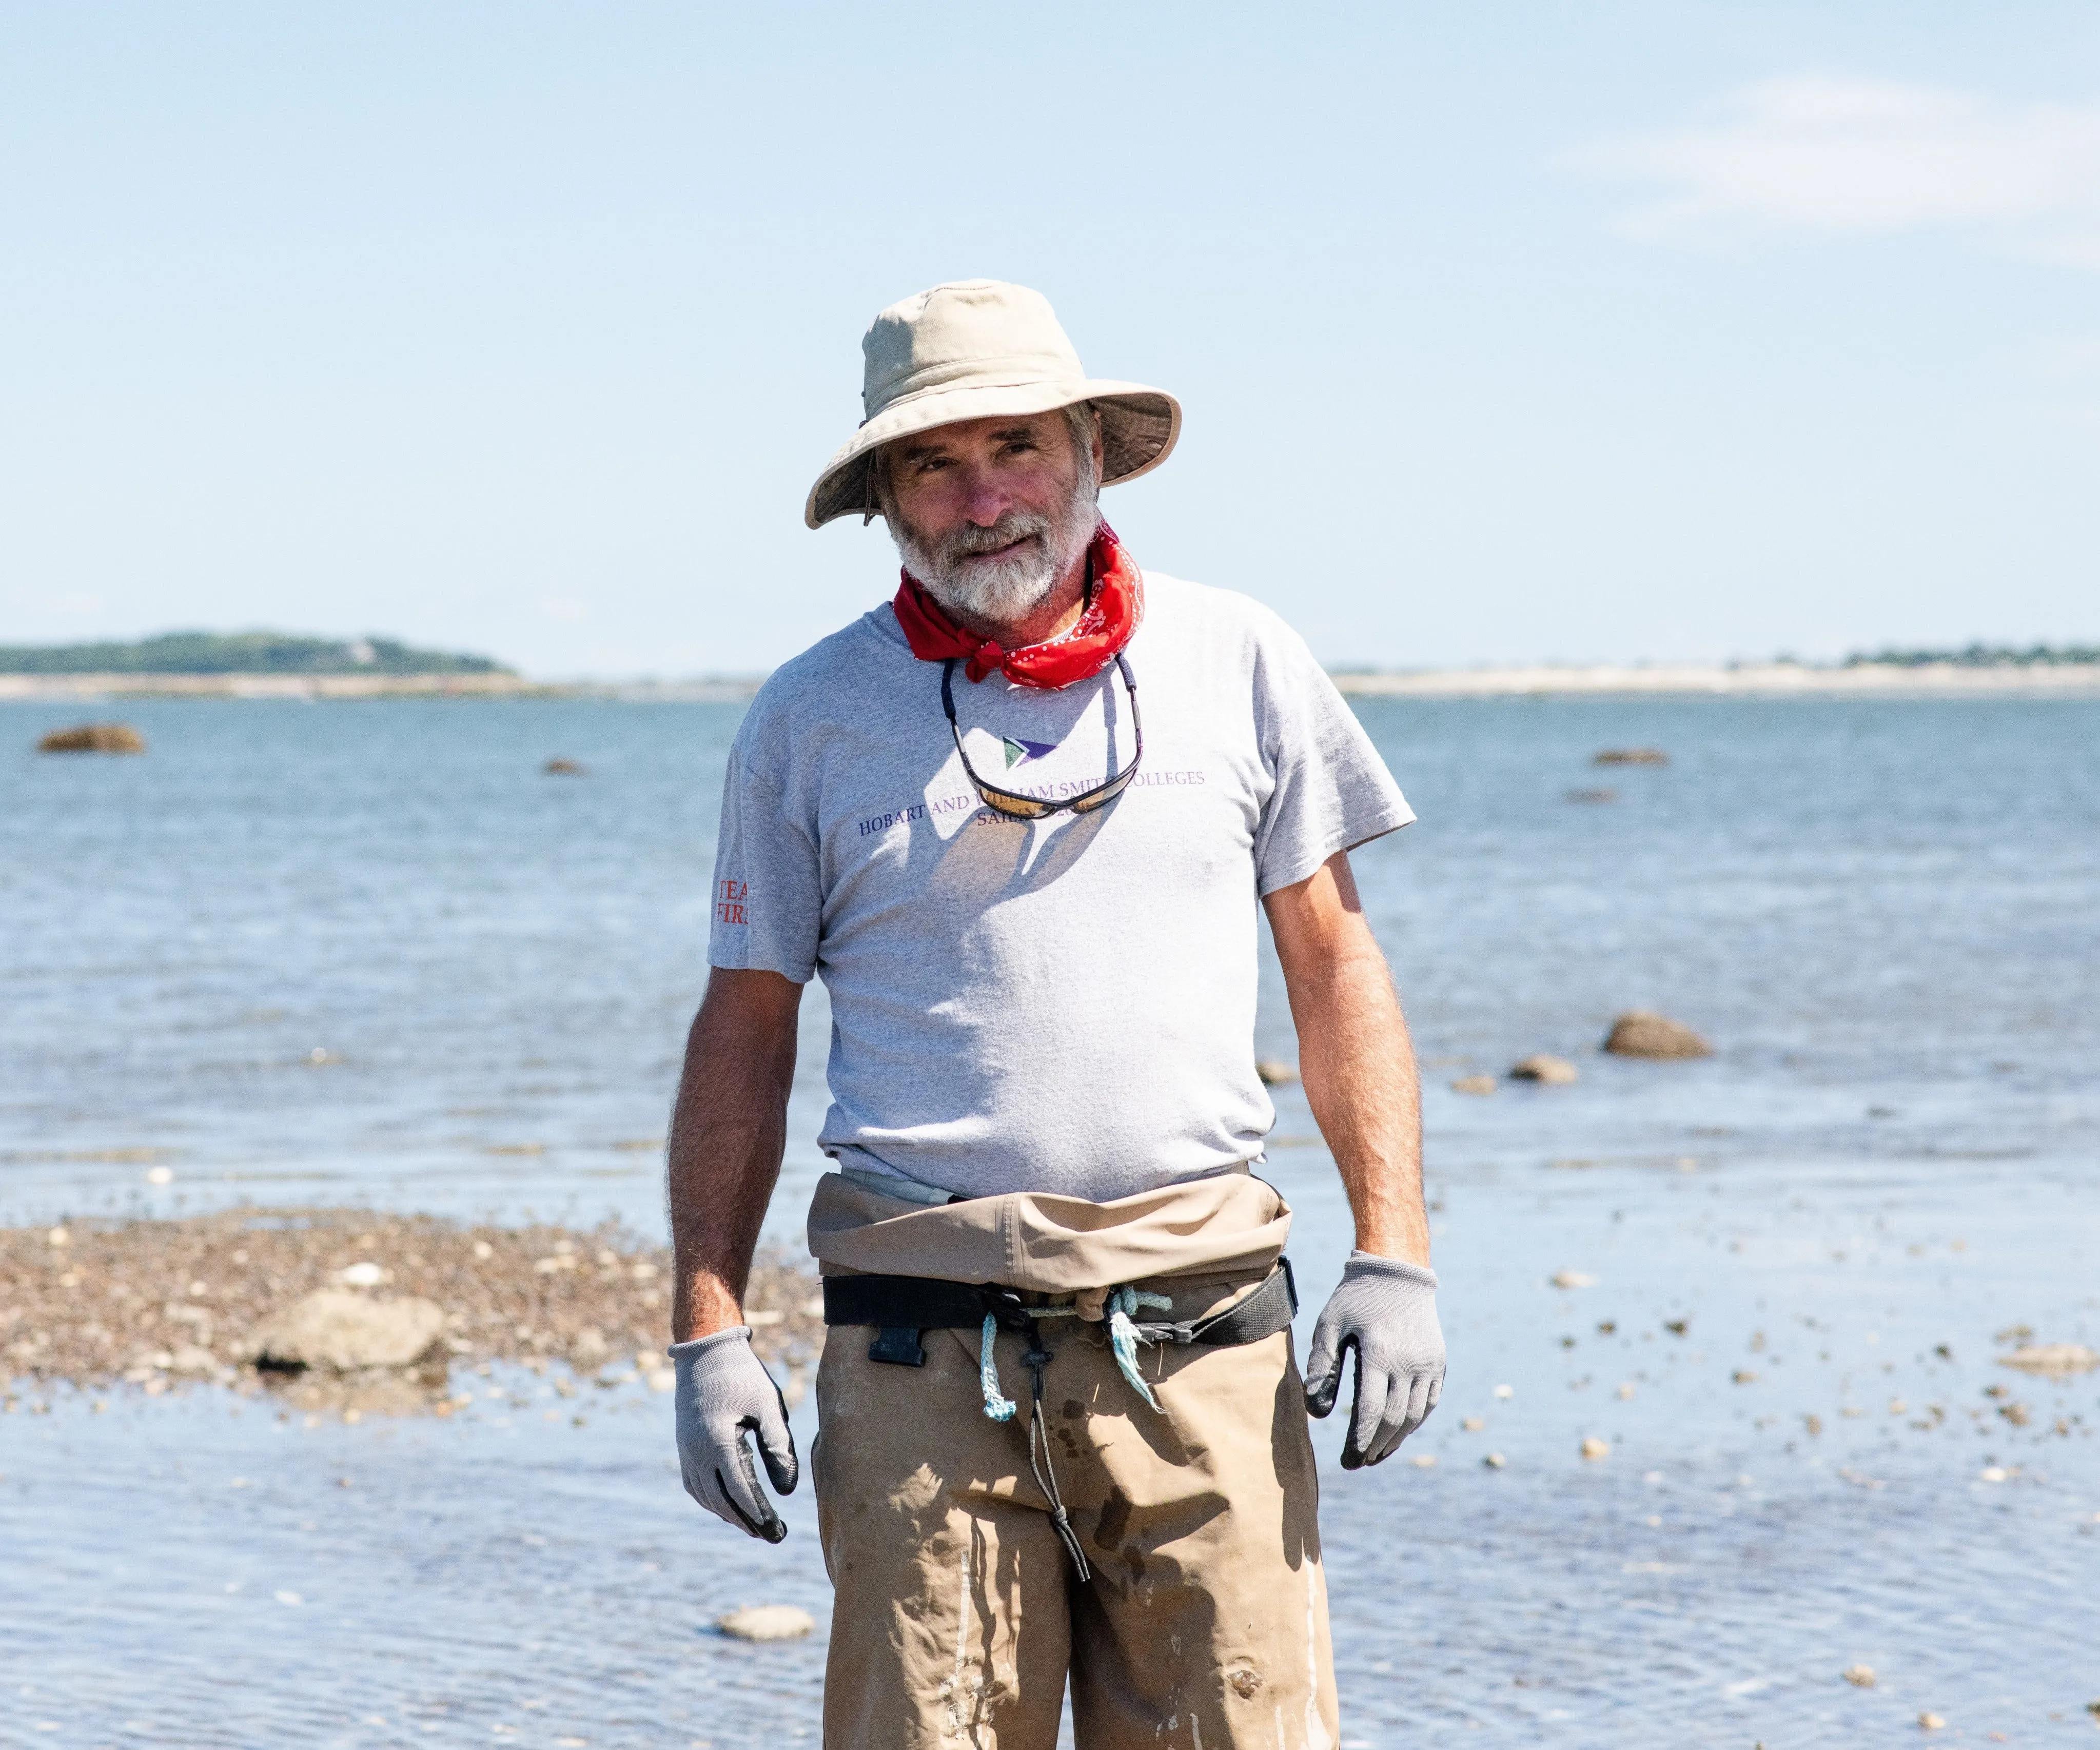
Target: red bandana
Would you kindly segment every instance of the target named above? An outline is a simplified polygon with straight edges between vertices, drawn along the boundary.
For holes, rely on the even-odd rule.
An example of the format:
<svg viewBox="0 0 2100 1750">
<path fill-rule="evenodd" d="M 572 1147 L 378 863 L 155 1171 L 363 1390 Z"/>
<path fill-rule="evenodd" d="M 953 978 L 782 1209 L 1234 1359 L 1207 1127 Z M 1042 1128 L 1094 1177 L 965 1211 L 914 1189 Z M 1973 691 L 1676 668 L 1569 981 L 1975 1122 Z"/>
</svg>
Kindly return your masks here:
<svg viewBox="0 0 2100 1750">
<path fill-rule="evenodd" d="M 1087 558 L 1092 584 L 1092 597 L 1074 626 L 1059 637 L 1009 652 L 993 640 L 978 638 L 959 627 L 922 585 L 905 571 L 892 606 L 915 656 L 929 662 L 964 658 L 967 677 L 974 683 L 998 671 L 1015 685 L 1053 690 L 1089 678 L 1104 671 L 1127 644 L 1143 619 L 1143 577 L 1105 522 L 1101 522 L 1090 544 Z"/>
</svg>

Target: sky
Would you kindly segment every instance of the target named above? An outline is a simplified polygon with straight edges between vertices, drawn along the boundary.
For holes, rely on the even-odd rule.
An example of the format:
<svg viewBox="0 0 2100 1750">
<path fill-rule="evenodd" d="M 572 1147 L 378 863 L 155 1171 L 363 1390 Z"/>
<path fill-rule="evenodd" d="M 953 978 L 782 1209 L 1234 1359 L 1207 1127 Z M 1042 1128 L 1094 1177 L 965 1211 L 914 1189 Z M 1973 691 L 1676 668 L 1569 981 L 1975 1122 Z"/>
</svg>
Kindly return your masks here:
<svg viewBox="0 0 2100 1750">
<path fill-rule="evenodd" d="M 896 559 L 880 524 L 802 527 L 804 494 L 860 418 L 860 335 L 876 310 L 939 280 L 988 276 L 1043 290 L 1094 374 L 1159 384 L 1183 400 L 1185 434 L 1165 467 L 1102 500 L 1140 564 L 1260 597 L 1338 667 L 1816 656 L 1891 646 L 2100 640 L 2100 10 L 2083 3 L 1529 3 L 941 8 L 368 0 L 351 7 L 0 1 L 0 644 L 264 627 L 481 650 L 548 678 L 760 672 L 889 595 Z"/>
</svg>

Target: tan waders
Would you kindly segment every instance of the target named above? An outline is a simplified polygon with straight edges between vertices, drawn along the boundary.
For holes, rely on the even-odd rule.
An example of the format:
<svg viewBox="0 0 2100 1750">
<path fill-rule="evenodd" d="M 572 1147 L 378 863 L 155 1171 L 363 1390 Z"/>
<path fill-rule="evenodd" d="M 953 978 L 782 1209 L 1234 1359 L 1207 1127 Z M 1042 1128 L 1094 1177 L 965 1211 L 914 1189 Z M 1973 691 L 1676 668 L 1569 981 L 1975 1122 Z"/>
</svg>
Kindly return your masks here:
<svg viewBox="0 0 2100 1750">
<path fill-rule="evenodd" d="M 817 1382 L 821 1430 L 811 1457 L 821 1540 L 836 1595 L 825 1690 L 826 1750 L 1053 1750 L 1068 1673 L 1080 1750 L 1291 1750 L 1335 1744 L 1337 1714 L 1317 1520 L 1317 1483 L 1290 1331 L 1233 1347 L 1161 1344 L 1138 1350 L 1138 1366 L 1158 1406 L 1148 1406 L 1116 1361 L 1104 1322 L 1065 1316 L 994 1339 L 995 1381 L 983 1378 L 977 1331 L 924 1329 L 923 1365 L 887 1364 L 869 1358 L 873 1329 L 840 1324 L 829 1330 Z M 1171 1302 L 1158 1317 L 1186 1323 L 1225 1307 L 1269 1273 L 1260 1270 L 1148 1278 L 1132 1285 Z M 1052 1492 L 1062 1502 L 1088 1576 L 1061 1539 Z M 1042 1344 L 1040 1408 L 1026 1354 Z M 1001 1388 L 1016 1410 L 1005 1422 L 986 1415 Z"/>
</svg>

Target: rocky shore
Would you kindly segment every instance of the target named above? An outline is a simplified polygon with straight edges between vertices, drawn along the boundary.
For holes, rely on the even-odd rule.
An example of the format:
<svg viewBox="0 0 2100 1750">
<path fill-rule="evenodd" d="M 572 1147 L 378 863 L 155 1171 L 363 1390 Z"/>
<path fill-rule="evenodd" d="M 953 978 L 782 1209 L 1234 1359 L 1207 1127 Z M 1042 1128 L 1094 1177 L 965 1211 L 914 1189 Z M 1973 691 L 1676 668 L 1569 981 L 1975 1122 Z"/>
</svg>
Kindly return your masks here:
<svg viewBox="0 0 2100 1750">
<path fill-rule="evenodd" d="M 0 1378 L 15 1382 L 1 1401 L 11 1411 L 51 1384 L 156 1394 L 202 1381 L 249 1392 L 276 1391 L 294 1407 L 345 1413 L 448 1412 L 452 1372 L 500 1361 L 560 1370 L 557 1387 L 587 1378 L 668 1387 L 669 1252 L 615 1228 L 466 1227 L 431 1217 L 347 1210 L 244 1209 L 177 1220 L 70 1221 L 63 1227 L 0 1229 Z M 822 1339 L 821 1302 L 814 1275 L 774 1258 L 755 1267 L 746 1307 L 761 1357 L 792 1379 L 814 1359 Z"/>
</svg>

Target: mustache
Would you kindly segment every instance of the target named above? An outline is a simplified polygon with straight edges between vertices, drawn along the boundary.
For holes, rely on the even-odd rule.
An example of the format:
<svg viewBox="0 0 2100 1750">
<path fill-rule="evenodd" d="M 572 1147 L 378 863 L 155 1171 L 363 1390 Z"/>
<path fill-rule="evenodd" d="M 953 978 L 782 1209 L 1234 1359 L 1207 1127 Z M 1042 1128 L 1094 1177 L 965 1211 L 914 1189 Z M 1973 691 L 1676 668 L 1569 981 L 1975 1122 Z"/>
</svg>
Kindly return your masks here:
<svg viewBox="0 0 2100 1750">
<path fill-rule="evenodd" d="M 1053 527 L 1051 518 L 1037 514 L 1018 510 L 1008 510 L 989 528 L 967 525 L 951 532 L 938 544 L 937 554 L 943 562 L 967 558 L 995 552 L 1024 539 L 1047 536 Z"/>
</svg>

